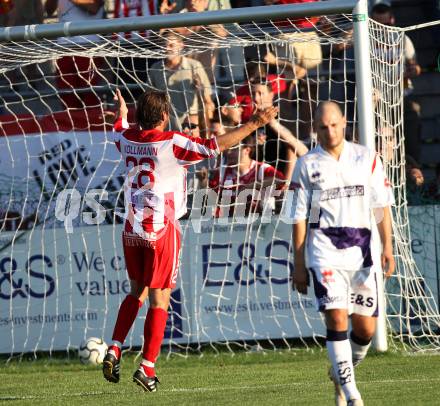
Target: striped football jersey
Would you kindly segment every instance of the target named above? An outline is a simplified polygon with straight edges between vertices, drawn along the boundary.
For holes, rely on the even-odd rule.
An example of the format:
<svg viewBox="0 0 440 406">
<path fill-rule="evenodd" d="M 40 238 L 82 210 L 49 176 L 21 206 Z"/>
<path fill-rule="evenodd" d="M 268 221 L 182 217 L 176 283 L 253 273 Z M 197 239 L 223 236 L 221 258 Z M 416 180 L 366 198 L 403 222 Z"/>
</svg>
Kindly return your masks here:
<svg viewBox="0 0 440 406">
<path fill-rule="evenodd" d="M 154 234 L 161 230 L 171 221 L 177 220 L 187 212 L 186 167 L 199 162 L 205 159 L 217 156 L 219 152 L 216 138 L 206 139 L 192 137 L 176 131 L 141 130 L 137 128 L 128 128 L 128 123 L 119 119 L 114 125 L 114 141 L 121 154 L 126 170 L 125 203 L 126 217 L 125 232 L 143 232 L 152 233 L 149 237 L 154 240 Z"/>
</svg>

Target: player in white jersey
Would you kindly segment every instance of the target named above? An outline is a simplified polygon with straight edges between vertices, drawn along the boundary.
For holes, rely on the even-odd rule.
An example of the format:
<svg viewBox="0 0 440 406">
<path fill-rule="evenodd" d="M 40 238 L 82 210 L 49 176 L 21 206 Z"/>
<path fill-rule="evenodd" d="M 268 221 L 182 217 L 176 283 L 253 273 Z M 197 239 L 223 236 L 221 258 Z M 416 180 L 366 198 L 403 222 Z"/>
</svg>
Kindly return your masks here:
<svg viewBox="0 0 440 406">
<path fill-rule="evenodd" d="M 122 345 L 145 299 L 149 296 L 149 309 L 145 320 L 144 335 L 143 358 L 140 366 L 133 376 L 133 380 L 145 390 L 156 391 L 158 382 L 155 371 L 155 362 L 159 353 L 165 330 L 171 293 L 176 284 L 178 269 L 180 246 L 180 236 L 178 219 L 186 213 L 186 167 L 212 157 L 237 144 L 247 136 L 276 117 L 277 109 L 272 107 L 256 113 L 249 122 L 234 130 L 210 139 L 195 138 L 185 134 L 173 131 L 165 131 L 169 121 L 170 104 L 166 92 L 146 91 L 138 100 L 136 111 L 137 128 L 128 128 L 127 117 L 128 111 L 121 93 L 117 90 L 117 97 L 119 101 L 119 116 L 115 123 L 115 144 L 120 151 L 126 167 L 126 184 L 124 188 L 126 217 L 123 238 L 124 255 L 131 288 L 130 294 L 126 296 L 120 307 L 112 338 L 113 342 L 104 360 L 103 367 L 104 377 L 111 382 L 119 382 L 119 367 Z"/>
<path fill-rule="evenodd" d="M 349 142 L 344 139 L 346 121 L 338 105 L 330 101 L 320 103 L 315 114 L 315 127 L 318 137 L 319 145 L 297 161 L 291 184 L 295 189 L 295 197 L 292 209 L 295 264 L 292 285 L 301 293 L 307 293 L 308 269 L 312 277 L 319 310 L 324 312 L 327 331 L 327 349 L 332 366 L 331 375 L 336 387 L 336 405 L 364 405 L 356 385 L 353 367 L 360 363 L 366 355 L 375 328 L 378 302 L 376 276 L 374 271 L 371 250 L 372 211 L 374 211 L 382 245 L 381 266 L 389 277 L 395 268 L 392 249 L 390 205 L 394 203 L 390 185 L 384 174 L 380 158 L 366 147 Z M 350 315 L 352 329 L 349 340 L 348 333 L 348 319 Z"/>
</svg>

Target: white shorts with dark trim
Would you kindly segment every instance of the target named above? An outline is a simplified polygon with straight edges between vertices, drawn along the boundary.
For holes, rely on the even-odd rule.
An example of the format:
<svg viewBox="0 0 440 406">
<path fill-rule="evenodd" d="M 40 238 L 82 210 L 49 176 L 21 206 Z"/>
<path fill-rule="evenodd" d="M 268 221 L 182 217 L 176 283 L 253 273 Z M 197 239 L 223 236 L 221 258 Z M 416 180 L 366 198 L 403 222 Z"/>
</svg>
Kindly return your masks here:
<svg viewBox="0 0 440 406">
<path fill-rule="evenodd" d="M 327 310 L 336 309 L 347 309 L 349 314 L 378 317 L 378 292 L 376 275 L 372 267 L 354 271 L 329 269 L 327 268 L 316 268 L 310 269 L 313 281 L 318 310 L 322 312 Z"/>
</svg>

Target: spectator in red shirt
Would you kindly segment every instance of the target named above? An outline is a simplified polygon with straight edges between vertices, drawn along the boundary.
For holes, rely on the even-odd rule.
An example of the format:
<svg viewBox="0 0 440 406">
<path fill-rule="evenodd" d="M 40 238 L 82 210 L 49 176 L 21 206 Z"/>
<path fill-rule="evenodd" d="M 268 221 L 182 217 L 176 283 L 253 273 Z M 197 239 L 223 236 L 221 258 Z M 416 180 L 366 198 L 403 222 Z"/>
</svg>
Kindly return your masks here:
<svg viewBox="0 0 440 406">
<path fill-rule="evenodd" d="M 279 95 L 287 89 L 287 84 L 283 75 L 268 73 L 263 63 L 248 62 L 246 66 L 248 82 L 237 89 L 235 97 L 228 102 L 232 105 L 232 101 L 240 104 L 243 109 L 241 119 L 243 123 L 247 122 L 253 114 L 254 104 L 252 100 L 251 91 L 252 84 L 266 81 L 270 85 L 272 93 L 275 95 Z M 280 113 L 282 116 L 282 109 Z"/>
<path fill-rule="evenodd" d="M 270 186 L 274 186 L 274 188 L 283 188 L 285 184 L 285 179 L 283 174 L 272 166 L 254 159 L 256 144 L 256 140 L 254 135 L 250 135 L 243 140 L 239 147 L 234 148 L 228 151 L 226 155 L 226 164 L 221 166 L 212 173 L 209 180 L 207 177 L 198 186 L 204 188 L 208 186 L 219 193 L 217 216 L 220 216 L 227 211 L 229 216 L 232 216 L 241 205 L 246 204 L 245 208 L 241 207 L 241 214 L 246 215 L 257 212 L 261 212 L 263 208 L 264 200 L 268 198 L 263 191 L 262 195 L 256 192 Z M 239 194 L 247 189 L 245 202 L 241 201 Z"/>
</svg>

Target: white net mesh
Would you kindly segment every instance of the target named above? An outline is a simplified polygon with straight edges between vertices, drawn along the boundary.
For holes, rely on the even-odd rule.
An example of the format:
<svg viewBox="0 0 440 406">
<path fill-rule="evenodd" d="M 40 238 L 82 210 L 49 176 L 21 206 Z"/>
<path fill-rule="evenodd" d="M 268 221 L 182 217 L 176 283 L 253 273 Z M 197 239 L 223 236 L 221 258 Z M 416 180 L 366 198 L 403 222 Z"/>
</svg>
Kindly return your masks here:
<svg viewBox="0 0 440 406">
<path fill-rule="evenodd" d="M 123 209 L 123 170 L 106 118 L 113 105 L 112 91 L 119 86 L 132 110 L 136 97 L 149 87 L 167 91 L 173 104 L 173 130 L 199 126 L 200 137 L 237 126 L 248 117 L 259 94 L 269 90 L 280 109 L 279 121 L 255 134 L 256 157 L 289 178 L 297 156 L 316 142 L 311 127 L 312 113 L 318 101 L 330 99 L 339 101 L 349 121 L 347 139 L 356 139 L 356 105 L 351 15 L 289 21 L 186 28 L 172 35 L 167 31 L 6 43 L 0 44 L 0 94 L 3 102 L 0 119 L 2 157 L 0 163 L 0 354 L 73 349 L 86 337 L 95 336 L 109 340 L 119 304 L 129 290 L 121 244 L 122 218 L 115 213 Z M 274 199 L 269 194 L 278 187 L 274 177 L 247 183 L 247 188 L 267 193 L 263 203 L 249 205 L 235 196 L 244 186 L 226 174 L 238 169 L 238 163 L 224 158 L 188 169 L 189 218 L 182 221 L 183 239 L 180 280 L 173 295 L 171 315 L 166 334 L 170 352 L 200 351 L 205 343 L 234 350 L 236 344 L 247 349 L 259 349 L 261 341 L 273 348 L 291 346 L 291 338 L 316 340 L 324 334 L 322 320 L 315 311 L 313 296 L 300 296 L 289 287 L 292 264 L 291 227 L 279 213 L 287 192 Z M 395 29 L 372 25 L 371 36 L 378 146 L 396 194 L 394 233 L 398 264 L 397 275 L 388 282 L 389 326 L 393 334 L 413 348 L 438 348 L 439 315 L 431 294 L 417 270 L 408 248 L 409 230 L 404 188 L 405 179 L 402 124 L 402 33 Z M 138 319 L 126 343 L 131 346 L 142 345 L 143 323 Z M 201 200 L 197 191 L 206 186 L 213 192 L 221 184 L 230 191 Z M 106 211 L 101 219 L 92 201 L 99 202 Z M 171 59 L 184 56 L 177 70 Z M 246 214 L 243 219 L 238 216 L 240 206 Z"/>
<path fill-rule="evenodd" d="M 388 176 L 395 190 L 395 199 L 393 231 L 395 254 L 397 261 L 397 272 L 386 284 L 387 302 L 387 318 L 390 329 L 400 341 L 418 350 L 438 349 L 440 321 L 438 310 L 438 304 L 432 293 L 433 288 L 437 292 L 437 282 L 421 275 L 428 269 L 418 269 L 411 252 L 411 236 L 409 230 L 408 208 L 406 202 L 405 153 L 403 127 L 403 99 L 405 83 L 403 79 L 405 66 L 404 57 L 404 31 L 395 28 L 385 27 L 372 21 L 370 30 L 372 70 L 374 93 L 377 144 L 386 168 Z M 414 233 L 419 236 L 427 236 L 426 231 L 421 231 L 416 219 L 420 212 L 430 212 L 429 208 L 412 209 L 413 219 L 412 227 Z M 424 261 L 421 266 L 428 267 L 428 263 Z"/>
</svg>

